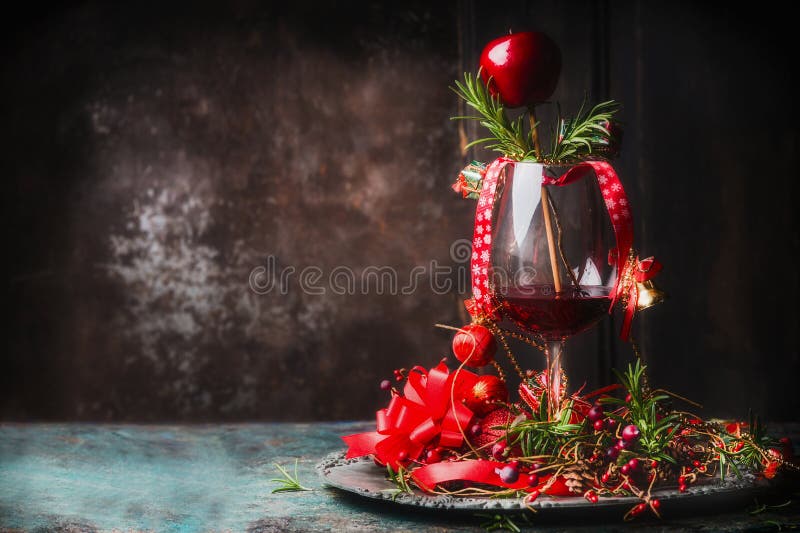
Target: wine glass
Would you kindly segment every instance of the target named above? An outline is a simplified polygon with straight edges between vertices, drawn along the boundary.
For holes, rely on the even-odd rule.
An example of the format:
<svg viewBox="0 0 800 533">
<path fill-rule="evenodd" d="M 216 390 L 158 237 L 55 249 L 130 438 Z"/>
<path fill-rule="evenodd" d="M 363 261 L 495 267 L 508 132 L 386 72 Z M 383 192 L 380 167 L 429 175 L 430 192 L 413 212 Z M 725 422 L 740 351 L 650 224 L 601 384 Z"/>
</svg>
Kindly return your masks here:
<svg viewBox="0 0 800 533">
<path fill-rule="evenodd" d="M 609 264 L 609 251 L 615 246 L 612 226 L 596 181 L 591 173 L 567 185 L 542 185 L 542 175 L 557 178 L 568 171 L 569 167 L 557 167 L 529 162 L 509 163 L 499 178 L 494 208 L 495 232 L 493 236 L 490 284 L 495 296 L 501 304 L 500 311 L 504 319 L 527 333 L 540 336 L 545 342 L 548 411 L 551 418 L 558 415 L 563 387 L 561 362 L 566 338 L 588 329 L 608 311 L 617 274 L 615 266 Z"/>
</svg>

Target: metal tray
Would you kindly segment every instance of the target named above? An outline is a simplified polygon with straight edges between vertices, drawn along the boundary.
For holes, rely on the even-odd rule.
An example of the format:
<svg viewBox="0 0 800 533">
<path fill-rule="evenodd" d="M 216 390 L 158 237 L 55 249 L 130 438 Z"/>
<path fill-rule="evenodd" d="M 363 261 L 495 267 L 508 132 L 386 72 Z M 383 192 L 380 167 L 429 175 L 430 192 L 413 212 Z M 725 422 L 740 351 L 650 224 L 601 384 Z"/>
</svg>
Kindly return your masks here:
<svg viewBox="0 0 800 533">
<path fill-rule="evenodd" d="M 330 453 L 315 467 L 325 483 L 329 486 L 373 500 L 381 500 L 402 506 L 427 509 L 472 512 L 519 512 L 527 509 L 521 498 L 458 497 L 446 495 L 429 495 L 415 489 L 413 494 L 396 492 L 394 483 L 386 478 L 386 470 L 379 467 L 369 458 L 345 459 L 345 451 Z M 662 513 L 683 508 L 704 509 L 708 512 L 718 511 L 720 507 L 714 504 L 751 502 L 754 495 L 768 487 L 768 483 L 751 473 L 743 473 L 742 477 L 731 476 L 722 481 L 718 478 L 711 478 L 689 486 L 685 492 L 678 491 L 676 487 L 664 487 L 651 493 L 662 502 Z M 567 512 L 578 515 L 603 510 L 618 510 L 623 513 L 641 501 L 636 497 L 600 497 L 598 503 L 591 503 L 581 496 L 569 497 L 555 497 L 543 495 L 534 501 L 531 507 L 545 514 Z"/>
</svg>

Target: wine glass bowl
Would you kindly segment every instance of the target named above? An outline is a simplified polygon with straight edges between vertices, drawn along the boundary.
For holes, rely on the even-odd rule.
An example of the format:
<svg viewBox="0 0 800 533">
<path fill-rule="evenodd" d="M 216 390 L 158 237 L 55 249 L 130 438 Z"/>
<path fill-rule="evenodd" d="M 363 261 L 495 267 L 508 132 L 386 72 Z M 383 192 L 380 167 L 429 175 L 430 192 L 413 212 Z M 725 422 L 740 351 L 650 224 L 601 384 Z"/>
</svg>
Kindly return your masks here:
<svg viewBox="0 0 800 533">
<path fill-rule="evenodd" d="M 548 374 L 559 382 L 561 373 L 560 360 L 561 349 L 566 338 L 588 329 L 608 311 L 617 274 L 616 269 L 609 261 L 609 253 L 615 246 L 614 235 L 601 193 L 590 172 L 584 176 L 563 186 L 541 184 L 543 175 L 556 178 L 568 171 L 569 167 L 556 167 L 527 162 L 509 163 L 499 179 L 494 207 L 495 230 L 492 237 L 490 288 L 498 300 L 503 318 L 525 332 L 539 336 L 547 342 Z M 553 382 L 551 391 L 559 390 Z"/>
</svg>

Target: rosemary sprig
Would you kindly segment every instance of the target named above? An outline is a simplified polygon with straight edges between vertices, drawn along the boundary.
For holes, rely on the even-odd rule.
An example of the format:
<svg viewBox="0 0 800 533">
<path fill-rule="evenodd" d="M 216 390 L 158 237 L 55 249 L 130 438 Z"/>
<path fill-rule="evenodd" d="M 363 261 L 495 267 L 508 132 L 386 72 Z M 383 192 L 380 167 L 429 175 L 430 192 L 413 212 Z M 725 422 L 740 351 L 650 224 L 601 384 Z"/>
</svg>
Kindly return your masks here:
<svg viewBox="0 0 800 533">
<path fill-rule="evenodd" d="M 525 124 L 525 116 L 531 113 L 523 113 L 514 120 L 508 118 L 499 96 L 492 95 L 488 88 L 491 78 L 485 84 L 481 78 L 479 69 L 477 74 L 464 73 L 464 82 L 455 81 L 455 88 L 450 87 L 477 114 L 452 117 L 453 120 L 475 120 L 487 129 L 490 135 L 470 142 L 466 147 L 484 145 L 489 149 L 499 152 L 514 160 L 521 161 L 535 161 L 540 160 L 555 164 L 574 162 L 591 156 L 598 157 L 609 156 L 618 140 L 610 128 L 612 118 L 619 108 L 619 104 L 612 100 L 600 103 L 587 110 L 586 99 L 582 104 L 575 119 L 562 118 L 559 106 L 557 129 L 553 136 L 553 146 L 551 154 L 536 155 L 534 136 L 535 125 L 526 131 Z"/>
<path fill-rule="evenodd" d="M 392 500 L 394 501 L 400 494 L 405 493 L 412 494 L 413 490 L 408 481 L 409 476 L 407 471 L 403 466 L 399 466 L 398 470 L 395 472 L 390 465 L 387 464 L 388 479 L 395 483 L 396 487 L 395 489 L 387 489 L 387 491 L 392 491 Z"/>
<path fill-rule="evenodd" d="M 500 530 L 509 531 L 516 533 L 520 533 L 521 530 L 509 515 L 478 513 L 475 516 L 488 519 L 480 525 L 484 530 L 488 532 Z"/>
<path fill-rule="evenodd" d="M 674 464 L 676 460 L 665 451 L 672 441 L 675 433 L 680 424 L 680 415 L 676 413 L 663 414 L 658 403 L 670 397 L 663 394 L 652 394 L 645 388 L 645 366 L 637 359 L 634 364 L 629 364 L 626 372 L 622 374 L 614 370 L 620 381 L 630 395 L 629 403 L 614 397 L 602 398 L 601 403 L 622 406 L 628 410 L 627 417 L 613 412 L 608 415 L 621 423 L 632 423 L 636 425 L 641 433 L 637 443 L 649 458 L 668 461 Z"/>
<path fill-rule="evenodd" d="M 310 491 L 313 489 L 303 486 L 300 482 L 297 474 L 298 462 L 296 458 L 293 476 L 287 472 L 285 468 L 276 463 L 273 463 L 282 475 L 282 478 L 273 478 L 268 480 L 283 485 L 272 490 L 272 493 L 292 492 L 303 491 Z"/>
<path fill-rule="evenodd" d="M 548 415 L 547 400 L 547 394 L 543 392 L 539 399 L 539 410 L 531 413 L 531 418 L 519 421 L 508 429 L 509 437 L 514 437 L 510 444 L 519 444 L 524 456 L 543 455 L 556 456 L 565 445 L 581 436 L 582 424 L 569 423 L 573 412 L 573 400 L 566 402 L 560 412 L 558 419 L 550 420 Z"/>
<path fill-rule="evenodd" d="M 554 136 L 552 153 L 550 157 L 553 161 L 566 162 L 590 155 L 600 155 L 615 141 L 609 128 L 613 116 L 618 110 L 619 104 L 612 100 L 599 103 L 586 112 L 586 100 L 585 98 L 575 118 L 570 120 L 561 117 L 560 106 L 559 107 L 559 115 L 558 130 Z"/>
<path fill-rule="evenodd" d="M 775 440 L 767 435 L 767 428 L 751 410 L 749 416 L 748 430 L 740 436 L 730 434 L 722 427 L 718 427 L 717 432 L 725 447 L 715 446 L 715 451 L 719 453 L 720 471 L 720 476 L 723 480 L 729 466 L 736 474 L 741 479 L 740 469 L 743 467 L 747 469 L 759 469 L 768 458 L 766 450 L 776 444 Z"/>
<path fill-rule="evenodd" d="M 491 136 L 475 140 L 468 144 L 467 148 L 483 144 L 489 149 L 500 152 L 508 157 L 519 161 L 526 160 L 536 160 L 534 147 L 531 134 L 524 131 L 524 114 L 512 122 L 507 116 L 499 97 L 491 95 L 486 84 L 480 79 L 480 69 L 475 76 L 469 73 L 464 73 L 464 82 L 455 81 L 456 87 L 451 89 L 478 113 L 474 115 L 452 117 L 452 120 L 473 120 L 477 121 L 488 130 Z"/>
</svg>

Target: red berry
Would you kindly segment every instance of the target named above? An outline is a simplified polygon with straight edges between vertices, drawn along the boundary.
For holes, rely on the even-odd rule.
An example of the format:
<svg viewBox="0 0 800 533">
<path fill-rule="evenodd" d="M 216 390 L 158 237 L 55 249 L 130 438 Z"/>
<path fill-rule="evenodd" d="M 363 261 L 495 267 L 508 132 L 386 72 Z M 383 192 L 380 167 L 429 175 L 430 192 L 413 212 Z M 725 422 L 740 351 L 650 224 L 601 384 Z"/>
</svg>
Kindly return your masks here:
<svg viewBox="0 0 800 533">
<path fill-rule="evenodd" d="M 633 515 L 638 515 L 645 511 L 646 509 L 646 505 L 645 503 L 641 503 L 634 507 L 634 508 L 631 513 Z"/>
<path fill-rule="evenodd" d="M 513 484 L 518 480 L 519 476 L 519 470 L 511 465 L 503 467 L 504 468 L 500 469 L 499 476 L 502 481 L 507 484 Z"/>
<path fill-rule="evenodd" d="M 539 496 L 540 495 L 540 491 L 538 490 L 534 490 L 530 492 L 526 498 L 528 502 L 532 502 L 536 500 Z"/>
<path fill-rule="evenodd" d="M 609 481 L 610 477 L 609 473 L 605 472 L 607 473 L 603 473 L 601 477 L 601 481 L 602 483 L 606 483 Z"/>
<path fill-rule="evenodd" d="M 632 395 L 629 393 L 628 393 L 625 398 L 625 401 L 626 403 L 630 403 L 632 399 Z"/>
<path fill-rule="evenodd" d="M 661 505 L 660 500 L 656 499 L 651 499 L 650 501 L 650 505 L 651 505 L 653 509 L 659 509 Z"/>
<path fill-rule="evenodd" d="M 491 455 L 496 460 L 502 460 L 505 454 L 507 446 L 505 441 L 499 441 L 492 446 Z"/>
<path fill-rule="evenodd" d="M 684 485 L 685 483 L 685 476 L 682 475 L 678 477 L 678 481 L 679 485 Z"/>
<path fill-rule="evenodd" d="M 459 361 L 473 367 L 480 367 L 484 366 L 492 361 L 497 349 L 497 345 L 494 337 L 489 329 L 479 324 L 470 324 L 463 327 L 455 334 L 452 344 L 452 349 L 455 356 Z"/>
<path fill-rule="evenodd" d="M 627 463 L 620 468 L 620 472 L 625 475 L 626 475 L 629 473 L 630 469 L 629 465 Z"/>
<path fill-rule="evenodd" d="M 385 379 L 380 382 L 380 389 L 386 391 L 390 389 L 391 387 L 391 382 L 387 379 Z"/>
<path fill-rule="evenodd" d="M 651 463 L 650 467 L 654 469 L 658 468 L 659 463 L 658 462 L 657 460 L 652 460 Z"/>
<path fill-rule="evenodd" d="M 701 464 L 699 460 L 694 460 L 692 463 L 695 468 L 699 468 Z"/>
<path fill-rule="evenodd" d="M 595 422 L 602 419 L 604 416 L 604 412 L 602 407 L 598 406 L 593 406 L 587 413 L 587 417 L 591 422 Z"/>
<path fill-rule="evenodd" d="M 638 459 L 634 458 L 632 458 L 627 464 L 631 470 L 635 470 L 639 467 L 639 463 Z"/>
<path fill-rule="evenodd" d="M 481 434 L 482 430 L 482 428 L 480 424 L 473 424 L 470 429 L 470 434 L 474 436 L 477 436 Z"/>
<path fill-rule="evenodd" d="M 408 452 L 404 450 L 401 450 L 397 455 L 397 461 L 401 462 L 405 461 L 408 457 Z"/>
<path fill-rule="evenodd" d="M 606 452 L 607 457 L 612 460 L 617 458 L 619 454 L 619 449 L 615 446 L 608 448 Z"/>
<path fill-rule="evenodd" d="M 599 499 L 597 494 L 593 491 L 590 490 L 585 492 L 584 497 L 589 501 L 592 503 L 597 503 Z"/>
<path fill-rule="evenodd" d="M 594 421 L 593 426 L 595 431 L 600 431 L 604 429 L 604 421 L 602 419 Z"/>
<path fill-rule="evenodd" d="M 618 421 L 612 418 L 608 418 L 606 422 L 609 429 L 612 429 L 617 425 Z"/>
<path fill-rule="evenodd" d="M 640 432 L 638 427 L 634 424 L 630 424 L 625 427 L 622 432 L 622 436 L 623 440 L 627 441 L 631 441 L 635 440 L 640 436 Z"/>
<path fill-rule="evenodd" d="M 527 481 L 529 486 L 534 487 L 538 485 L 539 483 L 539 479 L 538 475 L 534 474 L 530 474 Z"/>
<path fill-rule="evenodd" d="M 489 89 L 493 95 L 498 95 L 506 107 L 512 108 L 544 102 L 551 96 L 557 84 L 561 68 L 561 53 L 557 45 L 545 34 L 538 32 L 523 32 L 503 36 L 490 42 L 483 50 L 480 58 L 481 74 L 485 82 L 491 78 Z"/>
<path fill-rule="evenodd" d="M 680 484 L 679 487 L 679 491 L 681 492 L 685 492 L 687 488 L 688 487 L 684 484 Z"/>
<path fill-rule="evenodd" d="M 622 439 L 619 439 L 615 445 L 615 446 L 618 450 L 622 450 L 627 448 L 630 443 Z"/>
</svg>

